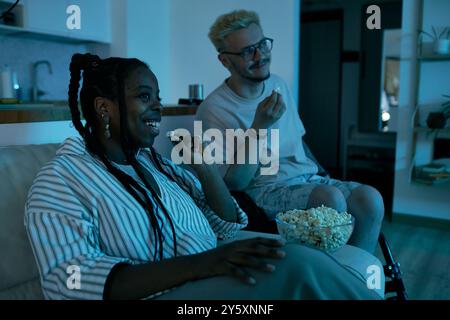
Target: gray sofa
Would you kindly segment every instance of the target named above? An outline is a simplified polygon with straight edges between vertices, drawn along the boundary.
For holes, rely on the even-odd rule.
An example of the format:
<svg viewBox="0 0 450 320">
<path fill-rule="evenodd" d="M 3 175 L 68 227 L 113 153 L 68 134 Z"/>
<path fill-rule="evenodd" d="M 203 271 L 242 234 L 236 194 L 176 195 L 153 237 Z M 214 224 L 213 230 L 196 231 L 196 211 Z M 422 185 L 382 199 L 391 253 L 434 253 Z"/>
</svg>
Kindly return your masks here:
<svg viewBox="0 0 450 320">
<path fill-rule="evenodd" d="M 44 145 L 32 145 L 0 147 L 0 197 L 0 246 L 1 250 L 0 269 L 0 299 L 43 299 L 36 262 L 24 226 L 24 208 L 28 191 L 39 169 L 54 157 L 58 144 L 46 144 Z"/>
<path fill-rule="evenodd" d="M 0 147 L 0 248 L 1 252 L 0 267 L 0 300 L 11 299 L 44 299 L 40 284 L 38 270 L 24 225 L 24 209 L 28 191 L 38 171 L 50 160 L 54 157 L 58 144 L 44 144 L 42 145 L 32 145 Z M 402 282 L 400 287 L 394 283 L 394 290 L 405 290 Z M 396 269 L 396 265 L 393 261 L 389 264 Z M 399 274 L 394 278 L 401 280 Z M 254 232 L 251 236 L 257 236 Z"/>
</svg>

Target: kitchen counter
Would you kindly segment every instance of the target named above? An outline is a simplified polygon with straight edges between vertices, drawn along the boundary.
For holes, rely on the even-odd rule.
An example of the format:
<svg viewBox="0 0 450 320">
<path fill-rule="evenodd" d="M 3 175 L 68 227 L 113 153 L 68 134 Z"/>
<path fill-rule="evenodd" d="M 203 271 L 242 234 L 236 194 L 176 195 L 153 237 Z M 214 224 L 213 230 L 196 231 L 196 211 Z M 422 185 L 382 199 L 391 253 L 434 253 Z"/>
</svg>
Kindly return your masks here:
<svg viewBox="0 0 450 320">
<path fill-rule="evenodd" d="M 0 104 L 0 124 L 13 123 L 41 122 L 54 121 L 66 121 L 71 120 L 71 113 L 66 101 L 43 101 L 38 103 L 6 104 Z M 165 105 L 163 109 L 162 116 L 168 116 L 196 115 L 197 105 Z"/>
</svg>

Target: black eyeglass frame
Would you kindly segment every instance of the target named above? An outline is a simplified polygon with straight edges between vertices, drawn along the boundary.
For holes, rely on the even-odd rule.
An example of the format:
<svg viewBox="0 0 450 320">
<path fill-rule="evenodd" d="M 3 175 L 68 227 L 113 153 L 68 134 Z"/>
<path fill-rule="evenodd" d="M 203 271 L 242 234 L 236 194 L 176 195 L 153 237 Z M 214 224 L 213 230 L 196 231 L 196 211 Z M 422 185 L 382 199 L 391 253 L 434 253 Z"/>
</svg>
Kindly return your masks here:
<svg viewBox="0 0 450 320">
<path fill-rule="evenodd" d="M 241 56 L 244 60 L 249 61 L 254 58 L 257 49 L 261 51 L 261 47 L 264 42 L 269 41 L 270 43 L 270 49 L 267 51 L 270 52 L 273 48 L 273 41 L 275 41 L 271 38 L 265 37 L 258 42 L 258 43 L 248 46 L 244 48 L 239 52 L 219 51 L 219 54 L 227 54 Z M 253 48 L 255 49 L 250 59 L 245 59 L 245 55 L 246 55 L 245 51 L 249 49 Z"/>
</svg>

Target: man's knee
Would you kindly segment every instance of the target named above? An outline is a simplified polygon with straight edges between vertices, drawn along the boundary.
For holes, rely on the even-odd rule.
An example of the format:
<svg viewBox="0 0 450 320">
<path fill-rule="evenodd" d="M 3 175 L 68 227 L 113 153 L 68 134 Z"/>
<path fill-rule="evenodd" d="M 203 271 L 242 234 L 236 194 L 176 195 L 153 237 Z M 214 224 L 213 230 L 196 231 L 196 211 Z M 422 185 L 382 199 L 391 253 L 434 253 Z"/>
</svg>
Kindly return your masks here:
<svg viewBox="0 0 450 320">
<path fill-rule="evenodd" d="M 347 210 L 346 200 L 341 191 L 337 188 L 333 186 L 325 185 L 320 185 L 313 189 L 310 195 L 308 203 L 308 208 L 314 207 L 318 207 L 322 205 L 333 208 L 339 212 L 342 212 Z"/>
<path fill-rule="evenodd" d="M 365 216 L 370 219 L 371 222 L 381 222 L 384 216 L 384 204 L 383 199 L 380 193 L 374 188 L 367 185 L 363 185 L 353 190 L 348 200 L 348 207 L 350 211 L 355 212 L 364 212 Z"/>
</svg>

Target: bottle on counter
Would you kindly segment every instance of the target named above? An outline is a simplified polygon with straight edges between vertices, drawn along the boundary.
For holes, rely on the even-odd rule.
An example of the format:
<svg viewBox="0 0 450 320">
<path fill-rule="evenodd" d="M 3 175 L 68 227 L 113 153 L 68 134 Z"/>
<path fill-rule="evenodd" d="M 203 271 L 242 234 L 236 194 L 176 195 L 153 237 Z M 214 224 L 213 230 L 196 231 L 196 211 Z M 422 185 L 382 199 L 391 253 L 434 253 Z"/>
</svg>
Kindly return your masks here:
<svg viewBox="0 0 450 320">
<path fill-rule="evenodd" d="M 6 65 L 0 69 L 0 103 L 17 103 L 18 101 L 14 87 L 13 73 L 8 65 Z M 17 81 L 17 86 L 20 92 L 20 87 Z"/>
<path fill-rule="evenodd" d="M 18 80 L 17 72 L 13 72 L 12 75 L 12 81 L 14 94 L 14 98 L 20 101 L 22 98 L 22 89 Z"/>
</svg>

